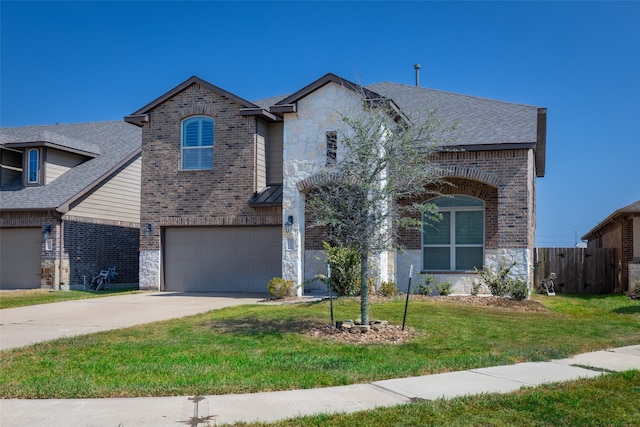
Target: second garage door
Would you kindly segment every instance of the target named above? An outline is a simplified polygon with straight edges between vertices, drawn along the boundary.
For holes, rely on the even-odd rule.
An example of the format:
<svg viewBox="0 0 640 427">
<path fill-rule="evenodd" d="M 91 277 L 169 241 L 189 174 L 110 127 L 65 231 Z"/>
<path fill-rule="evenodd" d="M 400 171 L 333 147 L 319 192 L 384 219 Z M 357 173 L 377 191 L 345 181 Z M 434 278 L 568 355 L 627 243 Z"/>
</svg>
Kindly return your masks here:
<svg viewBox="0 0 640 427">
<path fill-rule="evenodd" d="M 42 240 L 41 228 L 0 228 L 0 289 L 26 289 L 41 288 L 40 280 Z"/>
<path fill-rule="evenodd" d="M 165 235 L 164 275 L 165 279 L 165 290 L 187 292 L 239 292 L 266 293 L 267 282 L 273 277 L 282 276 L 281 263 L 282 232 L 280 227 L 194 227 L 192 228 L 167 228 Z"/>
</svg>

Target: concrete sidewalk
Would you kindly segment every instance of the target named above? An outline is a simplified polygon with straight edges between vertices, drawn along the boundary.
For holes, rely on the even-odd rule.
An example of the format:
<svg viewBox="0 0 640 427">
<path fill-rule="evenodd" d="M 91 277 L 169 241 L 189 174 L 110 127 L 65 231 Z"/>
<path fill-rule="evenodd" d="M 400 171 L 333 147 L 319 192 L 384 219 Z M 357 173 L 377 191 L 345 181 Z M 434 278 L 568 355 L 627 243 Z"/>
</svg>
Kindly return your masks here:
<svg viewBox="0 0 640 427">
<path fill-rule="evenodd" d="M 352 412 L 406 403 L 416 398 L 429 400 L 481 393 L 508 393 L 527 386 L 599 376 L 603 372 L 572 365 L 617 371 L 640 369 L 640 345 L 582 354 L 566 359 L 547 362 L 525 363 L 418 377 L 388 380 L 365 384 L 317 389 L 235 395 L 166 397 L 156 398 L 41 400 L 0 400 L 0 424 L 10 426 L 30 426 L 45 425 L 49 427 L 76 426 L 194 426 L 218 425 L 224 423 L 260 421 L 270 422 L 301 415 L 310 415 L 319 413 Z"/>
<path fill-rule="evenodd" d="M 210 293 L 145 292 L 143 293 L 109 296 L 104 297 L 4 309 L 0 310 L 0 350 L 4 350 L 53 339 L 133 326 L 146 323 L 183 317 L 225 307 L 255 303 L 264 299 L 266 295 Z"/>
</svg>

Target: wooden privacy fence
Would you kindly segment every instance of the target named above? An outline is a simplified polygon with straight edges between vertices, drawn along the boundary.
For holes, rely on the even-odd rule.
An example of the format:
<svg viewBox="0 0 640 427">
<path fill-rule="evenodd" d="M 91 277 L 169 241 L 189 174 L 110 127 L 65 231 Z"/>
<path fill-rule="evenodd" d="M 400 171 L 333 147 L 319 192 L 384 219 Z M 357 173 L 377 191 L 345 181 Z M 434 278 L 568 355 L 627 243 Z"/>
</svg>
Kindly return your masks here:
<svg viewBox="0 0 640 427">
<path fill-rule="evenodd" d="M 586 294 L 600 294 L 611 293 L 615 290 L 616 270 L 616 260 L 615 249 L 609 248 L 594 249 L 582 248 L 535 248 L 534 281 L 537 286 L 552 273 L 556 273 L 555 286 L 556 292 L 561 293 Z"/>
</svg>

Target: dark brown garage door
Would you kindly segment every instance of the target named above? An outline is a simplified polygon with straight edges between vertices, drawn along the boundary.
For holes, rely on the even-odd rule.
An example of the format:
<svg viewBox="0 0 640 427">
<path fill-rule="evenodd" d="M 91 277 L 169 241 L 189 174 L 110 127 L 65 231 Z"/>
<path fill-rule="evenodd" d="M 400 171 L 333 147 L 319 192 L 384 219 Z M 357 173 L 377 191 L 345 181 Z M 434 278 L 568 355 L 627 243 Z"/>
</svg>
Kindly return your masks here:
<svg viewBox="0 0 640 427">
<path fill-rule="evenodd" d="M 165 290 L 170 291 L 195 292 L 237 292 L 266 293 L 267 282 L 273 277 L 281 275 L 282 232 L 280 227 L 195 227 L 191 228 L 166 228 L 164 258 Z"/>
<path fill-rule="evenodd" d="M 25 289 L 40 288 L 41 253 L 42 249 L 42 236 L 40 228 L 0 228 L 0 288 L 5 289 Z"/>
</svg>

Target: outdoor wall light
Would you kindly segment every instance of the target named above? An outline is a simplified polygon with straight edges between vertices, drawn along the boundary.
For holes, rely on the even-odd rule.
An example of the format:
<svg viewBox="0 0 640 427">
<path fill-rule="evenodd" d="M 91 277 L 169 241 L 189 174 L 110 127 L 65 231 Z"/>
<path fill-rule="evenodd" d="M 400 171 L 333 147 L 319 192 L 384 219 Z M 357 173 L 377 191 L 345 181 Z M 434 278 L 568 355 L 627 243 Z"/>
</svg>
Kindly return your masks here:
<svg viewBox="0 0 640 427">
<path fill-rule="evenodd" d="M 147 223 L 145 228 L 144 233 L 145 238 L 149 238 L 152 230 L 152 225 L 149 223 Z"/>
<path fill-rule="evenodd" d="M 43 240 L 45 241 L 49 239 L 51 231 L 51 225 L 44 225 L 42 231 Z"/>
<path fill-rule="evenodd" d="M 293 216 L 288 216 L 288 220 L 287 221 L 284 225 L 287 233 L 291 233 L 293 228 L 294 220 Z"/>
</svg>

